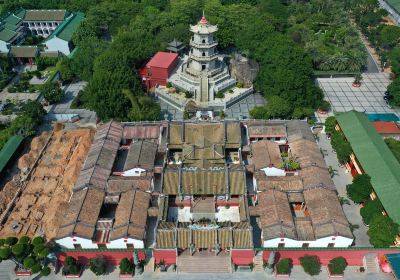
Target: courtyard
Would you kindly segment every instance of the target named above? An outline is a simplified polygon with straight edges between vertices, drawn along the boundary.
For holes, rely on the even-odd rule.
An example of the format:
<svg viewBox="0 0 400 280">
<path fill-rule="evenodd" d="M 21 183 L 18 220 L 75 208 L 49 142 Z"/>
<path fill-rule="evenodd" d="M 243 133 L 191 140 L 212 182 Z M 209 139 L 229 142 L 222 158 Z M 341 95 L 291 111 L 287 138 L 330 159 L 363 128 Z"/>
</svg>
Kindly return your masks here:
<svg viewBox="0 0 400 280">
<path fill-rule="evenodd" d="M 352 84 L 354 80 L 354 77 L 338 78 L 318 78 L 317 83 L 323 91 L 326 99 L 331 105 L 333 112 L 343 112 L 353 110 L 369 113 L 399 113 L 400 109 L 393 109 L 388 106 L 383 98 L 385 90 L 390 83 L 389 74 L 385 73 L 364 73 L 361 83 L 361 87 L 353 87 Z"/>
</svg>

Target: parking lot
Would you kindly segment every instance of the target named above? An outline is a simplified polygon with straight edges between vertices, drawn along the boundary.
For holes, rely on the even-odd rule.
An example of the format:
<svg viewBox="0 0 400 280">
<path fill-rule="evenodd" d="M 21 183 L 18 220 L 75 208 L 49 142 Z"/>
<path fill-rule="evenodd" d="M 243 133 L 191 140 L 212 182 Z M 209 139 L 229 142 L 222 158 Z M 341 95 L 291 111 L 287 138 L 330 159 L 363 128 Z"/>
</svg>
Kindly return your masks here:
<svg viewBox="0 0 400 280">
<path fill-rule="evenodd" d="M 324 92 L 325 98 L 331 104 L 333 112 L 343 112 L 353 110 L 369 113 L 400 113 L 400 109 L 393 109 L 388 106 L 383 98 L 384 93 L 387 89 L 387 87 L 390 83 L 389 75 L 386 73 L 364 73 L 361 83 L 361 87 L 353 87 L 352 84 L 355 79 L 351 77 L 347 78 L 318 78 L 317 82 Z"/>
</svg>

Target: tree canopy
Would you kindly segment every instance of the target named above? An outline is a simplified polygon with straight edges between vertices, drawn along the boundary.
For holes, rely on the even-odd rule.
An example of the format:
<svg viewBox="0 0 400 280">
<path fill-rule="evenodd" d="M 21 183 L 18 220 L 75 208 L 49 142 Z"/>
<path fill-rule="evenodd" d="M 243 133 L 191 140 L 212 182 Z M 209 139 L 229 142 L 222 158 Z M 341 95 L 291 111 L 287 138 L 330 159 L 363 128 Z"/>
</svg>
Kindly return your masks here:
<svg viewBox="0 0 400 280">
<path fill-rule="evenodd" d="M 393 221 L 390 217 L 379 214 L 376 214 L 371 220 L 367 233 L 370 239 L 370 243 L 375 247 L 382 248 L 386 248 L 392 245 L 399 231 L 399 225 L 393 222 Z"/>
<path fill-rule="evenodd" d="M 367 201 L 370 197 L 371 192 L 372 193 L 373 189 L 371 184 L 371 180 L 370 176 L 366 174 L 361 174 L 363 175 L 357 175 L 353 180 L 352 184 L 348 185 L 347 188 L 347 193 L 350 198 L 356 203 L 359 203 Z"/>
</svg>

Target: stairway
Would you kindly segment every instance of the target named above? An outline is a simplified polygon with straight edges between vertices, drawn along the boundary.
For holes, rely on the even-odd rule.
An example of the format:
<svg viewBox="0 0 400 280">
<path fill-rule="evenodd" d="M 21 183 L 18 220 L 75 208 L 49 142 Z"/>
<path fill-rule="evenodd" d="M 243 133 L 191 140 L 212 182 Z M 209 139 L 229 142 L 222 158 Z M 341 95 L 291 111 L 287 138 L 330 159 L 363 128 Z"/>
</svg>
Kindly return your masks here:
<svg viewBox="0 0 400 280">
<path fill-rule="evenodd" d="M 182 274 L 187 273 L 232 273 L 232 267 L 230 255 L 227 253 L 222 252 L 217 256 L 215 256 L 214 252 L 196 252 L 192 257 L 188 253 L 184 252 L 182 255 L 178 256 L 177 261 L 177 272 Z"/>
<path fill-rule="evenodd" d="M 264 271 L 263 262 L 263 257 L 262 252 L 258 252 L 256 256 L 254 256 L 253 261 L 254 266 L 253 268 L 253 272 L 262 272 Z"/>
<path fill-rule="evenodd" d="M 375 273 L 379 272 L 379 268 L 377 254 L 371 253 L 364 255 L 363 263 L 367 273 Z"/>
<path fill-rule="evenodd" d="M 208 77 L 206 76 L 201 76 L 200 91 L 200 102 L 207 102 L 208 100 L 209 86 Z"/>
</svg>

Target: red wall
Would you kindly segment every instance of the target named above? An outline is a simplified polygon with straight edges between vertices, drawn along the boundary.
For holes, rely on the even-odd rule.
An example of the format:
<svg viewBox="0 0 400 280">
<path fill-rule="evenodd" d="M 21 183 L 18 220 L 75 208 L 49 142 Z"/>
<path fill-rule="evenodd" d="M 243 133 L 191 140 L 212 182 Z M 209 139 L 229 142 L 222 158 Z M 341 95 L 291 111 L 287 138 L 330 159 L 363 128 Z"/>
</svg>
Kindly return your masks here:
<svg viewBox="0 0 400 280">
<path fill-rule="evenodd" d="M 176 250 L 156 250 L 152 252 L 155 260 L 155 264 L 159 264 L 161 260 L 165 262 L 165 264 L 169 265 L 176 264 L 177 252 Z"/>
<path fill-rule="evenodd" d="M 276 251 L 276 260 L 283 258 L 288 258 L 292 259 L 294 265 L 299 265 L 300 263 L 299 258 L 308 255 L 315 255 L 319 257 L 321 264 L 327 265 L 331 259 L 341 256 L 345 258 L 349 265 L 356 266 L 362 266 L 364 256 L 369 253 L 373 253 L 377 254 L 379 259 L 385 254 L 390 253 L 399 253 L 400 250 L 330 250 L 292 250 Z M 269 257 L 270 251 L 263 251 L 263 258 L 266 263 Z"/>
<path fill-rule="evenodd" d="M 169 68 L 156 67 L 152 66 L 144 69 L 146 80 L 146 84 L 147 90 L 148 90 L 153 87 L 157 84 L 165 86 L 168 78 L 177 65 L 178 62 L 178 58 L 167 67 Z M 148 73 L 152 73 L 149 76 Z"/>
<path fill-rule="evenodd" d="M 121 252 L 114 252 L 110 251 L 102 252 L 93 252 L 77 251 L 71 252 L 63 252 L 58 254 L 58 259 L 62 264 L 67 256 L 71 256 L 75 258 L 79 263 L 84 265 L 88 264 L 89 260 L 96 257 L 100 256 L 104 257 L 108 264 L 115 265 L 115 266 L 119 265 L 119 263 L 123 258 L 127 258 L 131 260 L 132 262 L 133 258 L 133 252 L 127 252 L 129 251 Z M 138 252 L 139 258 L 142 260 L 146 259 L 145 258 L 145 252 Z"/>
</svg>

